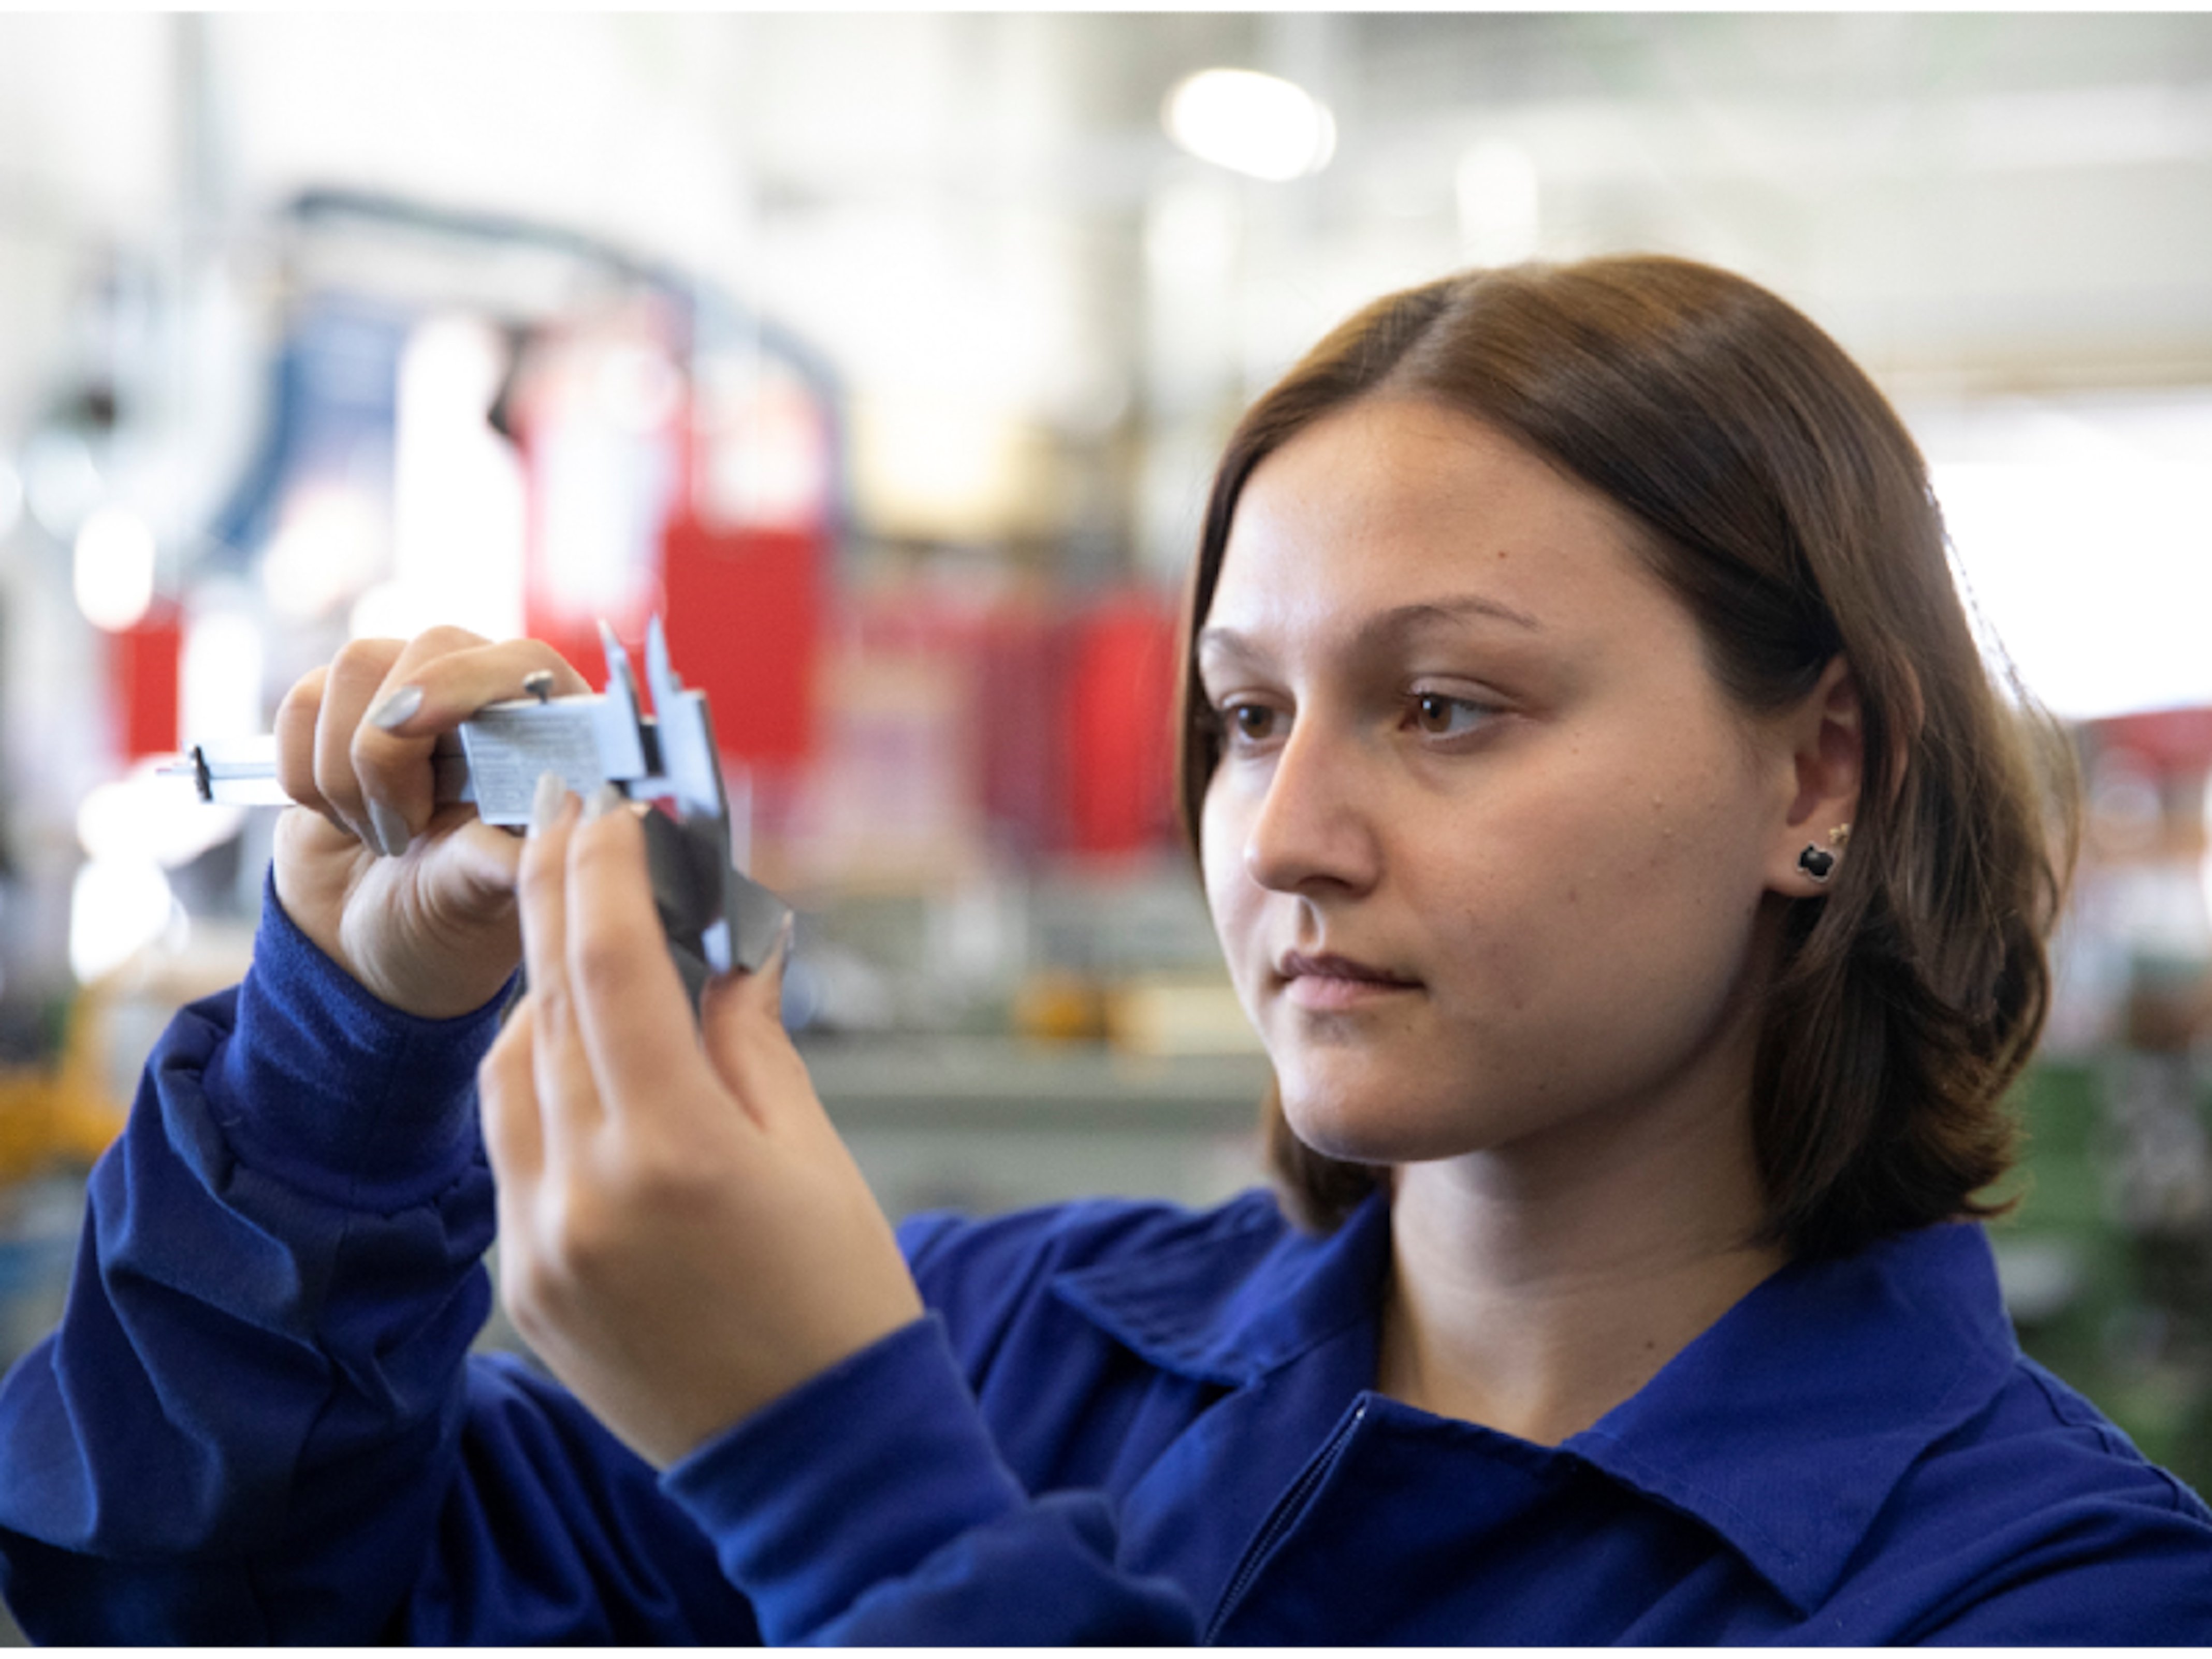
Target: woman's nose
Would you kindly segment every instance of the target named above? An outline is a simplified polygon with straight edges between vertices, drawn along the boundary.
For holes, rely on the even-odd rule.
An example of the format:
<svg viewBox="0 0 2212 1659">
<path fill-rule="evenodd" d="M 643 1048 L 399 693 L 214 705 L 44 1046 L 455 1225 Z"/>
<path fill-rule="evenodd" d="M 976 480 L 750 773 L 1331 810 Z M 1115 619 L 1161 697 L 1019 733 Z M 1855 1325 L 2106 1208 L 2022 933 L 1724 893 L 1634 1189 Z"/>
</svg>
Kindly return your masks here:
<svg viewBox="0 0 2212 1659">
<path fill-rule="evenodd" d="M 1252 879 L 1265 889 L 1305 892 L 1322 886 L 1360 892 L 1371 886 L 1379 873 L 1379 847 L 1375 835 L 1374 801 L 1363 797 L 1362 769 L 1346 744 L 1333 741 L 1316 726 L 1300 724 L 1279 753 L 1245 837 L 1244 866 Z"/>
</svg>

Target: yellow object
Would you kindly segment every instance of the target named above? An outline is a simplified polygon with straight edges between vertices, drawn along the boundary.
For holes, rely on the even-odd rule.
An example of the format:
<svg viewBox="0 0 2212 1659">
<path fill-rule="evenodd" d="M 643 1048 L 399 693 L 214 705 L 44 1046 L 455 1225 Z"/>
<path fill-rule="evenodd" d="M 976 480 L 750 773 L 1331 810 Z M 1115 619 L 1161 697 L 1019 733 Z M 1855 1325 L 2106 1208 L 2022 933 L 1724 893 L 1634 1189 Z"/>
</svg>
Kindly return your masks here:
<svg viewBox="0 0 2212 1659">
<path fill-rule="evenodd" d="M 1104 1011 L 1099 987 L 1087 976 L 1064 970 L 1048 969 L 1035 973 L 1024 981 L 1015 996 L 1011 1013 L 1012 1027 L 1022 1036 L 1054 1043 L 1095 1043 L 1104 1036 Z"/>
<path fill-rule="evenodd" d="M 105 997 L 98 986 L 86 988 L 70 1006 L 60 1059 L 56 1066 L 0 1067 L 0 1182 L 13 1182 L 60 1167 L 90 1165 L 120 1132 L 125 1114 L 125 1103 L 114 1099 L 106 1085 L 102 1057 Z"/>
<path fill-rule="evenodd" d="M 1225 975 L 1164 972 L 1137 976 L 1117 985 L 1106 1000 L 1105 1019 L 1108 1038 L 1121 1052 L 1154 1057 L 1258 1054 L 1265 1052 Z"/>
</svg>

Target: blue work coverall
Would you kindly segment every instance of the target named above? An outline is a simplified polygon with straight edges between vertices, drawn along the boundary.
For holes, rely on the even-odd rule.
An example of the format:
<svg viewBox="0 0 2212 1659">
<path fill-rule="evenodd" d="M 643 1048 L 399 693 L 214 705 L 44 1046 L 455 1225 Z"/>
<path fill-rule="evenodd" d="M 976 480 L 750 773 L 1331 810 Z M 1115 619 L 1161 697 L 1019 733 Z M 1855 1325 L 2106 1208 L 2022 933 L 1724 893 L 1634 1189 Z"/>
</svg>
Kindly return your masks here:
<svg viewBox="0 0 2212 1659">
<path fill-rule="evenodd" d="M 1427 1414 L 1372 1393 L 1389 1218 L 1380 1198 L 1326 1239 L 1290 1229 L 1264 1193 L 1205 1212 L 1106 1200 L 977 1223 L 930 1217 L 902 1232 L 930 1312 L 656 1474 L 526 1363 L 467 1352 L 487 1310 L 492 1190 L 475 1122 L 473 1076 L 496 1012 L 434 1024 L 375 1005 L 294 928 L 270 893 L 246 983 L 181 1012 L 151 1057 L 128 1129 L 94 1173 L 77 1272 L 60 1328 L 0 1386 L 0 1574 L 19 1622 L 40 1641 L 611 1641 L 1549 1643 L 2154 1643 L 2212 1641 L 2212 1512 L 2014 1345 L 1980 1229 L 1942 1225 L 1774 1274 L 1599 1425 L 1553 1448 Z"/>
</svg>

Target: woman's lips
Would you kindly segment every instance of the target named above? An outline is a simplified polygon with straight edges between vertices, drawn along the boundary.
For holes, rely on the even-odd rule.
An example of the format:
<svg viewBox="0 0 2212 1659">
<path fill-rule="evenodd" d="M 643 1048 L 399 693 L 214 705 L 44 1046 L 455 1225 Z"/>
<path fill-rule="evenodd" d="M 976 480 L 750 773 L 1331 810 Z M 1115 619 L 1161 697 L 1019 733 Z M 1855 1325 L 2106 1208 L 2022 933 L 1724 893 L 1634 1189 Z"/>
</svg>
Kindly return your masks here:
<svg viewBox="0 0 2212 1659">
<path fill-rule="evenodd" d="M 1293 1005 L 1313 1011 L 1333 1012 L 1352 1009 L 1418 989 L 1419 982 L 1353 959 L 1334 955 L 1311 956 L 1293 952 L 1279 960 L 1276 971 L 1284 982 L 1284 994 Z"/>
</svg>

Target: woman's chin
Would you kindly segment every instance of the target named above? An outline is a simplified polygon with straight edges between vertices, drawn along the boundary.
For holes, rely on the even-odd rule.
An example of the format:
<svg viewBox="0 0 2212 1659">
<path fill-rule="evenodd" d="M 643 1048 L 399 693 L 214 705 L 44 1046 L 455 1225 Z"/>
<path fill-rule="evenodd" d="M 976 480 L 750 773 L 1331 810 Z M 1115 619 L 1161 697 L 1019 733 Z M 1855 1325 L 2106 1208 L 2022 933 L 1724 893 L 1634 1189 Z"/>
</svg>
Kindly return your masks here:
<svg viewBox="0 0 2212 1659">
<path fill-rule="evenodd" d="M 1394 1164 L 1448 1157 L 1464 1151 L 1464 1128 L 1424 1121 L 1404 1109 L 1403 1103 L 1372 1102 L 1339 1090 L 1300 1090 L 1285 1082 L 1279 1085 L 1284 1116 L 1300 1142 L 1323 1156 L 1342 1161 L 1370 1164 Z"/>
</svg>

